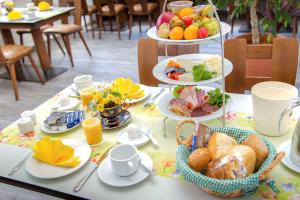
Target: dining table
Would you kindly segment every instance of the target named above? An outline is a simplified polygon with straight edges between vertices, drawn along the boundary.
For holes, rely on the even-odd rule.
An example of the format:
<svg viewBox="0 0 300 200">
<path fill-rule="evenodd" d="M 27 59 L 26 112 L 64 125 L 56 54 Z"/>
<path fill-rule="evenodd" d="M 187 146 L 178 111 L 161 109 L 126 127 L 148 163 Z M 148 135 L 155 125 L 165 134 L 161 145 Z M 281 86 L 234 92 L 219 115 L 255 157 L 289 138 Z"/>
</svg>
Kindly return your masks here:
<svg viewBox="0 0 300 200">
<path fill-rule="evenodd" d="M 4 10 L 5 9 L 1 9 L 0 22 L 0 30 L 5 44 L 15 44 L 12 32 L 13 29 L 30 29 L 34 45 L 36 51 L 40 62 L 40 66 L 42 67 L 46 80 L 49 80 L 68 70 L 64 67 L 54 67 L 51 65 L 51 61 L 47 51 L 43 36 L 43 31 L 41 30 L 41 26 L 54 23 L 59 20 L 64 24 L 68 24 L 68 17 L 74 9 L 74 7 L 57 7 L 53 6 L 50 10 L 44 11 L 39 11 L 37 7 L 35 7 L 34 16 L 29 17 L 27 8 L 15 8 L 13 9 L 19 11 L 23 14 L 23 18 L 19 20 L 9 20 Z M 23 73 L 24 80 L 35 81 L 32 77 Z M 1 74 L 0 78 L 9 78 L 8 74 Z M 17 64 L 20 65 L 20 63 Z"/>
<path fill-rule="evenodd" d="M 163 124 L 164 116 L 159 110 L 157 106 L 147 107 L 143 107 L 149 98 L 137 103 L 131 104 L 128 110 L 131 114 L 131 123 L 150 128 L 154 137 L 158 142 L 158 146 L 155 146 L 149 142 L 137 149 L 150 156 L 153 161 L 153 171 L 155 175 L 149 177 L 140 183 L 127 187 L 116 187 L 107 185 L 99 179 L 97 172 L 94 172 L 79 192 L 74 192 L 73 187 L 89 170 L 95 166 L 95 162 L 107 149 L 116 144 L 116 135 L 125 127 L 109 130 L 103 130 L 103 141 L 100 145 L 92 147 L 92 153 L 89 162 L 80 169 L 66 176 L 53 179 L 44 179 L 36 178 L 27 173 L 24 165 L 12 176 L 8 175 L 9 171 L 21 160 L 28 155 L 34 143 L 40 138 L 48 135 L 42 131 L 40 126 L 50 113 L 52 105 L 59 99 L 61 95 L 69 95 L 72 90 L 69 86 L 33 110 L 37 117 L 37 123 L 34 128 L 34 132 L 28 135 L 20 134 L 15 121 L 0 132 L 0 181 L 6 183 L 62 198 L 67 199 L 122 199 L 126 200 L 137 199 L 143 199 L 147 200 L 160 199 L 170 200 L 179 199 L 191 200 L 196 199 L 221 199 L 205 192 L 196 185 L 188 182 L 179 173 L 176 168 L 176 150 L 177 146 L 176 139 L 175 128 L 178 121 L 170 119 L 166 121 L 166 134 L 164 134 Z M 274 180 L 276 185 L 280 192 L 277 194 L 264 184 L 260 186 L 255 194 L 243 197 L 243 199 L 299 199 L 300 195 L 300 175 L 279 163 L 270 174 L 269 179 Z M 231 107 L 227 109 L 225 117 L 220 117 L 202 123 L 208 126 L 213 127 L 222 126 L 222 119 L 227 127 L 236 127 L 251 130 L 255 133 L 252 111 L 252 100 L 251 95 L 229 93 L 234 103 Z M 72 139 L 86 140 L 83 130 L 80 126 L 65 133 L 50 136 L 57 139 L 74 138 Z M 284 141 L 291 139 L 293 130 L 288 133 L 279 137 L 270 137 L 264 136 L 272 142 L 277 148 Z M 161 89 L 158 87 L 148 87 L 150 91 L 150 96 L 155 94 Z M 164 91 L 155 101 L 155 105 L 159 102 L 164 93 L 170 92 L 166 87 Z M 186 127 L 185 131 L 187 135 L 192 133 L 194 127 Z M 296 119 L 294 117 L 290 124 L 295 125 Z M 294 114 L 295 117 L 300 114 L 298 110 Z"/>
</svg>

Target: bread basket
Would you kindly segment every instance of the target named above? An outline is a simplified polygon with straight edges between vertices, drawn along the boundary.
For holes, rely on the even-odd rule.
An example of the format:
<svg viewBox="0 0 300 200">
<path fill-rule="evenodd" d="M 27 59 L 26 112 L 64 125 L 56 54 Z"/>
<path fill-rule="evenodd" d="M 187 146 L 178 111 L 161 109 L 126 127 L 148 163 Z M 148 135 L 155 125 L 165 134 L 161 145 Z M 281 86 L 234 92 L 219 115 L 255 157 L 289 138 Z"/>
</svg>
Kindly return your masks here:
<svg viewBox="0 0 300 200">
<path fill-rule="evenodd" d="M 197 185 L 202 189 L 207 192 L 213 195 L 224 198 L 232 198 L 240 196 L 249 195 L 253 194 L 261 183 L 266 181 L 268 175 L 271 171 L 280 161 L 284 157 L 284 152 L 277 153 L 275 146 L 271 142 L 264 138 L 260 138 L 265 142 L 269 151 L 269 155 L 259 169 L 254 173 L 246 178 L 230 180 L 220 179 L 211 178 L 204 175 L 191 169 L 187 163 L 188 158 L 190 153 L 191 136 L 187 138 L 182 138 L 180 135 L 180 130 L 182 125 L 188 123 L 196 124 L 191 120 L 185 120 L 177 124 L 176 129 L 176 138 L 179 145 L 177 149 L 176 156 L 176 166 L 182 176 L 188 181 Z M 238 143 L 241 143 L 248 135 L 253 134 L 253 131 L 246 130 L 237 128 L 226 127 L 224 128 L 207 128 L 207 132 L 223 132 L 236 139 Z M 275 186 L 274 182 L 267 182 L 270 187 L 276 192 L 278 192 Z"/>
</svg>

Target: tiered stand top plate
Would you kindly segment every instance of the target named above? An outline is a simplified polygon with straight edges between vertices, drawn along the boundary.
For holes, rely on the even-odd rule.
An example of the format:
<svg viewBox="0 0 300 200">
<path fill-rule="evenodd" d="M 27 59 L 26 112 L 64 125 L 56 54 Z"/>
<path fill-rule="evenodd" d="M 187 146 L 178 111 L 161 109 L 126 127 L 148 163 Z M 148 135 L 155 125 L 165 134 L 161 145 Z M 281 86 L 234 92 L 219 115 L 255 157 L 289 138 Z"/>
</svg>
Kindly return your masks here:
<svg viewBox="0 0 300 200">
<path fill-rule="evenodd" d="M 218 33 L 212 36 L 205 38 L 201 39 L 187 40 L 175 40 L 160 38 L 157 34 L 157 30 L 155 26 L 151 28 L 147 31 L 147 36 L 153 39 L 167 44 L 184 45 L 197 44 L 201 42 L 202 41 L 213 39 L 216 39 L 220 37 L 220 33 Z M 230 32 L 231 28 L 229 24 L 223 22 L 219 22 L 221 23 L 221 27 L 222 33 L 223 36 Z"/>
<path fill-rule="evenodd" d="M 182 81 L 170 79 L 165 73 L 166 66 L 169 61 L 170 60 L 174 60 L 176 63 L 176 60 L 180 59 L 191 60 L 202 60 L 214 55 L 208 54 L 184 54 L 186 55 L 182 55 L 169 58 L 162 61 L 157 64 L 153 69 L 153 74 L 155 78 L 165 83 L 166 83 L 174 85 L 203 85 L 222 80 L 222 75 L 219 75 L 211 79 L 197 82 L 192 81 L 186 82 L 188 81 Z M 224 71 L 225 77 L 230 74 L 233 68 L 232 64 L 229 60 L 225 59 L 224 60 Z"/>
</svg>

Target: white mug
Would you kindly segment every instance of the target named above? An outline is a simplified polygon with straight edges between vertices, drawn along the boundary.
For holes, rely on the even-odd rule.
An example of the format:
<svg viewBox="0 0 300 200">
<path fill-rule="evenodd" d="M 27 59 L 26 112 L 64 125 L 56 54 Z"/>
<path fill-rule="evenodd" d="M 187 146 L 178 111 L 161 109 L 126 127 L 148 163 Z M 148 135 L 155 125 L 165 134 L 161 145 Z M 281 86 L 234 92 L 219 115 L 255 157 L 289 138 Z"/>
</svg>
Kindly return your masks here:
<svg viewBox="0 0 300 200">
<path fill-rule="evenodd" d="M 35 8 L 35 7 L 34 3 L 27 3 L 26 6 L 29 11 L 36 9 Z"/>
<path fill-rule="evenodd" d="M 253 114 L 255 126 L 255 130 L 264 135 L 271 136 L 279 136 L 284 134 L 288 132 L 290 128 L 289 121 L 289 116 L 287 115 L 281 120 L 280 131 L 279 128 L 279 121 L 282 113 L 288 106 L 292 104 L 294 98 L 298 97 L 298 92 L 297 88 L 289 84 L 281 82 L 275 81 L 268 81 L 266 82 L 258 83 L 251 88 L 252 97 L 253 105 Z"/>
<path fill-rule="evenodd" d="M 73 81 L 75 85 L 77 90 L 79 91 L 83 89 L 92 87 L 93 83 L 92 80 L 92 76 L 90 75 L 83 75 L 75 77 Z"/>
<path fill-rule="evenodd" d="M 30 117 L 23 117 L 21 118 L 16 122 L 21 134 L 25 134 L 33 131 L 33 123 Z"/>
<path fill-rule="evenodd" d="M 20 116 L 23 117 L 27 117 L 31 118 L 31 119 L 33 123 L 33 125 L 35 125 L 37 120 L 36 121 L 36 116 L 34 112 L 35 111 L 27 110 L 23 112 L 23 114 L 22 112 Z"/>
<path fill-rule="evenodd" d="M 136 147 L 132 145 L 126 144 L 120 144 L 112 148 L 109 152 L 108 157 L 110 161 L 112 170 L 115 175 L 122 176 L 129 176 L 136 172 L 139 166 L 139 160 L 138 151 Z"/>
<path fill-rule="evenodd" d="M 126 132 L 128 136 L 129 139 L 130 137 L 130 139 L 139 137 L 141 133 L 140 132 L 141 127 L 139 125 L 133 124 L 129 124 L 126 129 Z"/>
</svg>

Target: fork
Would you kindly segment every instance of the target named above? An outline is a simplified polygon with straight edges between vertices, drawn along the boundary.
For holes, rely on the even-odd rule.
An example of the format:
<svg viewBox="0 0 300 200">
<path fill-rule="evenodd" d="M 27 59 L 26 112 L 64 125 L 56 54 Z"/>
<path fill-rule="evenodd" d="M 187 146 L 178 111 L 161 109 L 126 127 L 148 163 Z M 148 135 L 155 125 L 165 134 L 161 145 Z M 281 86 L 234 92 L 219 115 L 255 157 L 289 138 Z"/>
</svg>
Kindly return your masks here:
<svg viewBox="0 0 300 200">
<path fill-rule="evenodd" d="M 154 101 L 160 94 L 164 92 L 164 88 L 161 88 L 159 92 L 149 99 L 149 101 L 144 104 L 144 108 L 147 108 L 152 106 L 153 104 L 154 106 Z"/>
</svg>

